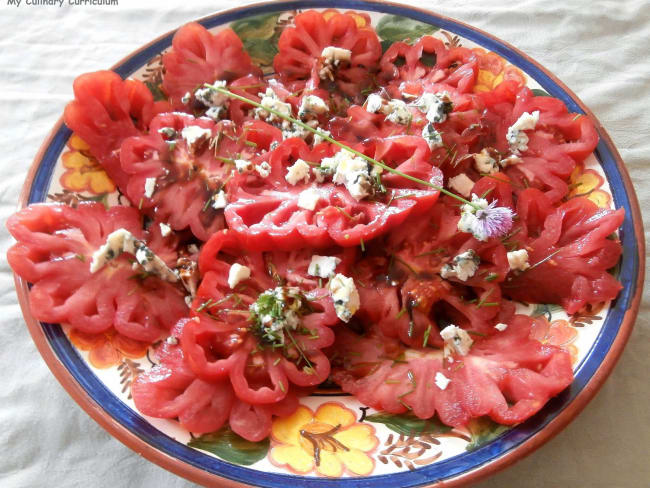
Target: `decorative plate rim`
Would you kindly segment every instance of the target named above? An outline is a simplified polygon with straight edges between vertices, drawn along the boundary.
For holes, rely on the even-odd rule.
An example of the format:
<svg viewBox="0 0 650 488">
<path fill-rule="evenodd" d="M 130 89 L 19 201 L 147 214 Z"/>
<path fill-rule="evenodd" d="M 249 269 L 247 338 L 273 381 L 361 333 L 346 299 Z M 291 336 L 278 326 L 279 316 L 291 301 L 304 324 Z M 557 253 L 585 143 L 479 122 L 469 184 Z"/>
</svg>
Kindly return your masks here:
<svg viewBox="0 0 650 488">
<path fill-rule="evenodd" d="M 222 25 L 240 17 L 273 11 L 283 11 L 301 8 L 346 8 L 401 15 L 437 25 L 478 43 L 519 66 L 553 96 L 561 99 L 571 110 L 584 112 L 594 122 L 600 137 L 596 152 L 610 182 L 614 201 L 627 210 L 621 233 L 624 250 L 621 265 L 621 278 L 624 288 L 607 318 L 600 333 L 576 375 L 576 379 L 584 374 L 588 376 L 578 391 L 575 383 L 559 397 L 574 396 L 563 400 L 555 399 L 546 406 L 545 411 L 553 408 L 557 411 L 546 423 L 536 416 L 523 425 L 540 423 L 541 427 L 496 455 L 489 454 L 478 464 L 459 463 L 456 457 L 416 471 L 380 475 L 370 477 L 380 486 L 400 480 L 410 486 L 439 486 L 454 487 L 479 480 L 508 466 L 529 454 L 556 435 L 577 416 L 602 386 L 620 357 L 634 325 L 641 299 L 645 270 L 645 243 L 639 203 L 624 163 L 606 130 L 580 99 L 553 74 L 517 48 L 480 29 L 425 9 L 379 0 L 299 0 L 282 2 L 272 1 L 260 2 L 220 11 L 196 20 L 207 27 Z M 269 486 L 280 486 L 290 480 L 300 485 L 321 486 L 360 486 L 367 478 L 328 479 L 259 472 L 212 458 L 223 471 L 218 474 L 202 469 L 197 461 L 178 459 L 150 443 L 131 429 L 140 416 L 118 420 L 109 413 L 74 376 L 53 347 L 57 330 L 45 327 L 33 317 L 29 308 L 27 283 L 15 275 L 15 284 L 20 305 L 31 336 L 48 367 L 67 392 L 98 424 L 132 450 L 162 467 L 191 481 L 207 486 L 241 487 L 248 486 L 245 482 L 267 481 Z M 35 156 L 23 186 L 19 200 L 19 209 L 34 201 L 40 201 L 44 195 L 36 195 L 34 190 L 48 181 L 50 175 L 41 170 L 44 161 L 58 155 L 70 134 L 61 116 Z M 175 29 L 158 37 L 125 57 L 110 68 L 127 77 L 140 66 L 138 57 L 144 53 L 170 43 Z M 461 467 L 454 473 L 434 479 L 427 473 L 455 462 Z M 149 437 L 168 438 L 149 425 Z M 485 452 L 500 439 L 496 439 L 472 453 Z M 503 437 L 518 435 L 515 428 Z M 604 165 L 603 156 L 607 156 L 608 168 Z M 589 366 L 594 371 L 583 373 Z M 119 399 L 107 399 L 121 404 Z M 204 455 L 195 450 L 198 458 Z"/>
</svg>

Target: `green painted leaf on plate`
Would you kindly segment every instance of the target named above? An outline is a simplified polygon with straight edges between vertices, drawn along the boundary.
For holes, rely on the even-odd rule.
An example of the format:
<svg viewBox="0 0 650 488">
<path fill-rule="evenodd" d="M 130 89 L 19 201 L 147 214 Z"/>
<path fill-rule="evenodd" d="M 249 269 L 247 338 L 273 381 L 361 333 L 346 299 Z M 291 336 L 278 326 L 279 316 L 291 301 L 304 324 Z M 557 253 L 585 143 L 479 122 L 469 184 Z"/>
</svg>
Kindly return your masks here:
<svg viewBox="0 0 650 488">
<path fill-rule="evenodd" d="M 561 311 L 562 309 L 561 305 L 551 304 L 537 304 L 531 314 L 532 317 L 537 317 L 545 315 L 548 320 L 552 320 L 553 313 Z"/>
<path fill-rule="evenodd" d="M 236 21 L 231 24 L 231 27 L 242 40 L 255 39 L 269 39 L 274 35 L 280 14 L 276 13 L 272 13 L 268 14 L 263 14 L 249 17 Z"/>
<path fill-rule="evenodd" d="M 509 427 L 494 422 L 487 417 L 479 417 L 481 418 L 472 419 L 467 426 L 471 436 L 471 441 L 466 447 L 467 452 L 477 449 L 482 445 L 496 438 L 505 432 L 509 430 Z"/>
<path fill-rule="evenodd" d="M 449 432 L 452 428 L 441 423 L 437 418 L 427 419 L 420 419 L 413 415 L 405 414 L 396 415 L 385 413 L 379 413 L 366 416 L 365 421 L 385 424 L 391 430 L 400 434 L 408 435 L 419 434 L 436 434 Z"/>
<path fill-rule="evenodd" d="M 439 30 L 439 27 L 429 24 L 417 21 L 410 18 L 396 15 L 387 15 L 382 17 L 377 26 L 376 31 L 379 37 L 385 41 L 405 41 L 410 40 L 412 43 L 422 36 L 431 34 Z"/>
<path fill-rule="evenodd" d="M 536 88 L 531 90 L 534 96 L 551 96 L 546 91 L 541 89 Z"/>
<path fill-rule="evenodd" d="M 167 100 L 166 94 L 162 91 L 162 87 L 160 83 L 149 80 L 145 80 L 145 84 L 152 94 L 154 98 L 154 101 Z"/>
<path fill-rule="evenodd" d="M 205 434 L 190 441 L 188 446 L 210 452 L 229 462 L 240 465 L 251 465 L 265 457 L 269 448 L 269 442 L 268 438 L 262 441 L 256 442 L 252 442 L 242 438 L 231 430 L 227 425 L 214 433 Z"/>
<path fill-rule="evenodd" d="M 255 39 L 247 39 L 243 41 L 244 47 L 251 57 L 253 62 L 262 66 L 269 66 L 272 64 L 274 56 L 278 53 L 277 42 L 271 42 L 271 40 Z"/>
</svg>

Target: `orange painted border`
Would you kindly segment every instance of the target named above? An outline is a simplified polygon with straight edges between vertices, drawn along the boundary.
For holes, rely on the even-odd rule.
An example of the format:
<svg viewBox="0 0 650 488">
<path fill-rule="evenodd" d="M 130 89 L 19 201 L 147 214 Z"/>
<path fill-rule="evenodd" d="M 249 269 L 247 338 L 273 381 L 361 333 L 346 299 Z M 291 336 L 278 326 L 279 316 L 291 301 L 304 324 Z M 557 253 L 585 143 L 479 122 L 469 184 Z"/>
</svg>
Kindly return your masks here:
<svg viewBox="0 0 650 488">
<path fill-rule="evenodd" d="M 571 403 L 541 430 L 515 448 L 496 459 L 467 472 L 427 485 L 428 487 L 445 488 L 458 487 L 476 481 L 505 468 L 534 451 L 561 431 L 575 416 L 579 414 L 600 389 L 618 361 L 635 323 L 642 295 L 645 269 L 645 241 L 639 237 L 644 235 L 641 213 L 636 195 L 628 172 L 610 137 L 596 117 L 579 99 L 574 93 L 555 76 L 528 56 L 513 46 L 481 30 L 459 21 L 433 13 L 427 10 L 396 3 L 373 0 L 366 0 L 373 4 L 398 6 L 453 22 L 472 30 L 501 43 L 536 66 L 571 96 L 585 113 L 594 123 L 602 140 L 613 154 L 632 209 L 632 217 L 639 250 L 639 268 L 636 281 L 636 291 L 621 324 L 619 331 L 606 356 L 590 380 Z M 15 281 L 18 298 L 29 331 L 40 353 L 53 374 L 69 394 L 92 418 L 112 435 L 140 455 L 166 469 L 193 482 L 209 487 L 229 488 L 244 487 L 248 485 L 214 475 L 170 456 L 146 443 L 112 418 L 96 403 L 74 379 L 53 352 L 38 321 L 33 317 L 29 308 L 27 283 L 15 275 Z M 26 206 L 33 181 L 44 154 L 55 134 L 61 127 L 64 121 L 60 118 L 40 148 L 29 171 L 19 199 L 20 208 Z M 242 12 L 253 6 L 269 5 L 276 2 L 269 1 L 221 11 L 220 13 Z M 115 67 L 174 31 L 160 36 L 118 62 Z M 208 15 L 199 20 L 213 17 Z"/>
</svg>

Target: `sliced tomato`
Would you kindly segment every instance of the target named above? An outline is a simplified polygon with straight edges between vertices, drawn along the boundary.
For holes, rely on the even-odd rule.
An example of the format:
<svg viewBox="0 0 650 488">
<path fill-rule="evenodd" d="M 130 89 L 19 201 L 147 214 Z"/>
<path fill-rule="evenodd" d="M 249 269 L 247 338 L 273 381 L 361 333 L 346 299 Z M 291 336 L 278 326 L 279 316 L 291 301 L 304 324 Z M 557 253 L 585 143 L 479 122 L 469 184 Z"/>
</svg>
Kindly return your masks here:
<svg viewBox="0 0 650 488">
<path fill-rule="evenodd" d="M 371 29 L 357 27 L 355 17 L 348 13 L 340 13 L 331 9 L 325 13 L 311 10 L 297 14 L 294 19 L 294 25 L 284 29 L 278 42 L 278 53 L 274 59 L 274 68 L 282 80 L 308 80 L 308 88 L 313 89 L 326 82 L 322 80 L 320 74 L 324 67 L 322 56 L 323 49 L 330 46 L 350 50 L 352 55 L 349 63 L 345 62 L 333 70 L 330 75 L 337 88 L 351 97 L 358 97 L 360 91 L 372 82 L 371 73 L 376 70 L 378 61 L 381 55 L 381 47 L 376 33 Z M 325 80 L 331 79 L 324 76 Z"/>
<path fill-rule="evenodd" d="M 89 272 L 93 253 L 104 243 L 108 234 L 120 228 L 128 230 L 138 237 L 146 239 L 137 209 L 118 206 L 105 210 L 103 205 L 96 203 L 81 203 L 77 208 L 56 204 L 44 204 L 32 205 L 20 211 L 9 219 L 7 226 L 18 242 L 8 252 L 8 261 L 18 275 L 33 284 L 29 295 L 31 311 L 37 319 L 46 322 L 70 324 L 73 328 L 86 333 L 99 333 L 114 327 L 120 334 L 135 340 L 153 342 L 165 334 L 177 320 L 187 313 L 183 292 L 179 287 L 153 276 L 140 276 L 125 254 L 111 261 L 95 273 Z M 152 250 L 168 257 L 170 266 L 174 267 L 176 253 L 153 245 Z M 177 244 L 159 242 L 165 246 Z"/>
<path fill-rule="evenodd" d="M 235 202 L 226 208 L 225 215 L 229 228 L 236 232 L 246 249 L 266 250 L 274 248 L 289 250 L 307 246 L 318 248 L 326 247 L 335 243 L 344 247 L 355 246 L 381 235 L 402 223 L 409 214 L 424 212 L 434 204 L 438 197 L 438 192 L 398 176 L 386 173 L 381 177 L 387 192 L 373 200 L 355 200 L 344 187 L 328 183 L 318 184 L 322 197 L 313 211 L 298 207 L 299 193 L 312 185 L 308 182 L 291 185 L 285 180 L 286 168 L 299 158 L 308 161 L 320 161 L 323 156 L 319 149 L 312 151 L 301 139 L 289 139 L 280 144 L 270 155 L 271 174 L 260 187 L 242 186 Z M 407 174 L 441 185 L 440 171 L 428 161 L 430 152 L 425 142 L 420 138 L 407 136 L 385 140 L 368 141 L 358 146 L 359 150 Z M 330 146 L 330 154 L 335 150 Z"/>
<path fill-rule="evenodd" d="M 165 73 L 163 79 L 163 87 L 174 106 L 188 108 L 180 101 L 187 92 L 193 93 L 205 83 L 213 83 L 218 80 L 224 80 L 228 82 L 249 75 L 261 76 L 261 70 L 253 64 L 240 39 L 232 29 L 226 28 L 215 34 L 211 33 L 198 23 L 192 22 L 181 27 L 176 33 L 172 41 L 172 49 L 163 55 L 163 64 L 165 68 Z"/>
<path fill-rule="evenodd" d="M 411 412 L 419 418 L 429 418 L 437 414 L 443 423 L 456 427 L 465 426 L 470 419 L 487 415 L 499 423 L 513 425 L 524 421 L 541 409 L 548 400 L 568 386 L 573 378 L 569 354 L 557 347 L 545 345 L 530 337 L 534 319 L 520 314 L 510 320 L 506 330 L 486 338 L 476 337 L 468 355 L 444 357 L 441 350 L 428 348 L 420 351 L 405 349 L 396 341 L 376 334 L 358 336 L 346 329 L 338 329 L 336 347 L 341 359 L 334 367 L 333 379 L 347 392 L 354 394 L 361 402 L 378 410 L 394 413 Z M 436 383 L 437 374 L 443 374 L 450 382 L 443 390 Z"/>
<path fill-rule="evenodd" d="M 166 102 L 154 102 L 152 94 L 143 82 L 135 80 L 123 80 L 113 71 L 99 71 L 82 75 L 75 79 L 73 87 L 75 99 L 67 105 L 64 114 L 64 120 L 67 126 L 75 132 L 89 145 L 90 151 L 102 165 L 111 179 L 122 189 L 126 188 L 128 177 L 122 170 L 119 163 L 119 149 L 123 140 L 145 131 L 152 117 L 157 113 L 170 108 Z"/>
<path fill-rule="evenodd" d="M 504 286 L 504 293 L 518 300 L 535 303 L 556 303 L 562 305 L 569 314 L 577 312 L 587 304 L 595 304 L 615 298 L 623 286 L 607 271 L 617 264 L 623 249 L 617 238 L 613 236 L 623 222 L 625 210 L 619 209 L 615 211 L 599 209 L 595 204 L 586 198 L 580 197 L 569 200 L 545 218 L 544 227 L 539 236 L 526 243 L 526 248 L 530 249 L 529 258 L 532 267 L 524 272 L 512 274 Z"/>
<path fill-rule="evenodd" d="M 132 137 L 124 141 L 120 155 L 123 171 L 130 176 L 126 190 L 129 199 L 141 209 L 152 214 L 156 222 L 165 223 L 175 230 L 189 229 L 199 239 L 205 241 L 215 232 L 224 227 L 223 209 L 213 207 L 215 195 L 222 190 L 229 195 L 243 177 L 235 175 L 234 159 L 254 159 L 268 150 L 271 143 L 281 139 L 281 131 L 261 121 L 247 121 L 238 127 L 230 121 L 215 122 L 209 119 L 180 113 L 160 114 L 152 120 L 150 134 Z M 199 144 L 190 146 L 181 134 L 186 127 L 196 127 L 210 131 L 211 135 Z M 150 195 L 146 191 L 147 182 L 150 178 L 155 180 L 155 189 Z M 163 137 L 159 131 L 171 128 L 177 135 Z"/>
</svg>

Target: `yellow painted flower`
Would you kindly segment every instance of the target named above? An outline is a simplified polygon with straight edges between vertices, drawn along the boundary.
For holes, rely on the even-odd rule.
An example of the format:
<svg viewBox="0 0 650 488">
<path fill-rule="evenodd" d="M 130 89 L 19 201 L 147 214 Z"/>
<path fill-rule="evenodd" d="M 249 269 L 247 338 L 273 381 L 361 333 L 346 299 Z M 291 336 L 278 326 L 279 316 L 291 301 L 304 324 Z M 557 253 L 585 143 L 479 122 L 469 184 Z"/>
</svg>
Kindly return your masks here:
<svg viewBox="0 0 650 488">
<path fill-rule="evenodd" d="M 80 138 L 77 134 L 73 134 L 68 141 L 67 145 L 70 150 L 64 153 L 62 156 L 63 165 L 66 170 L 60 178 L 60 182 L 63 188 L 72 191 L 86 191 L 95 194 L 110 193 L 115 191 L 115 185 L 94 157 L 89 152 L 89 147 L 87 143 Z"/>
<path fill-rule="evenodd" d="M 586 169 L 581 165 L 577 165 L 570 177 L 570 188 L 569 197 L 585 196 L 596 204 L 599 208 L 609 208 L 611 203 L 611 195 L 605 191 L 600 189 L 604 182 L 604 178 L 594 170 L 590 169 Z"/>
<path fill-rule="evenodd" d="M 99 369 L 105 369 L 120 363 L 123 358 L 136 359 L 142 357 L 146 354 L 148 347 L 148 343 L 137 341 L 124 336 L 111 328 L 105 332 L 96 334 L 85 333 L 74 329 L 70 330 L 69 335 L 70 342 L 79 349 L 84 351 L 88 351 L 90 364 Z"/>
<path fill-rule="evenodd" d="M 285 468 L 297 474 L 306 474 L 315 470 L 319 475 L 330 477 L 341 477 L 346 471 L 351 475 L 367 476 L 374 470 L 375 462 L 369 454 L 378 446 L 379 442 L 374 427 L 365 423 L 358 423 L 354 412 L 337 402 L 329 402 L 319 406 L 315 413 L 309 408 L 302 405 L 290 416 L 276 419 L 272 425 L 271 433 L 272 447 L 269 453 L 269 459 L 274 465 Z"/>
<path fill-rule="evenodd" d="M 532 332 L 532 337 L 538 340 L 543 344 L 547 344 L 560 347 L 569 352 L 572 364 L 576 363 L 579 351 L 575 345 L 573 344 L 577 338 L 578 334 L 577 330 L 566 320 L 554 320 L 550 323 L 545 317 L 541 317 L 534 324 Z"/>
<path fill-rule="evenodd" d="M 476 48 L 472 50 L 477 54 L 479 69 L 476 83 L 474 87 L 474 92 L 477 93 L 490 91 L 495 88 L 505 80 L 514 80 L 521 86 L 526 85 L 526 77 L 523 72 L 514 66 L 508 64 L 505 60 L 495 53 L 486 51 L 480 48 Z"/>
<path fill-rule="evenodd" d="M 354 19 L 358 29 L 370 28 L 370 18 L 368 14 L 349 10 L 344 13 L 348 15 Z M 336 14 L 341 13 L 335 9 L 327 9 L 322 13 L 323 17 L 327 21 Z"/>
</svg>

